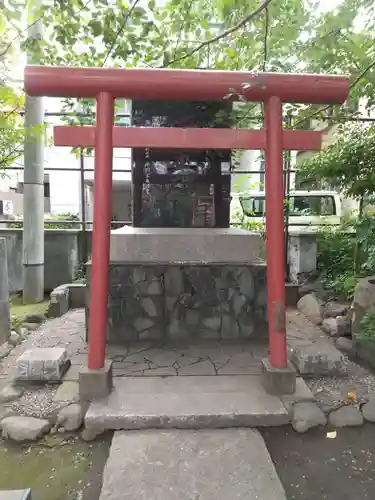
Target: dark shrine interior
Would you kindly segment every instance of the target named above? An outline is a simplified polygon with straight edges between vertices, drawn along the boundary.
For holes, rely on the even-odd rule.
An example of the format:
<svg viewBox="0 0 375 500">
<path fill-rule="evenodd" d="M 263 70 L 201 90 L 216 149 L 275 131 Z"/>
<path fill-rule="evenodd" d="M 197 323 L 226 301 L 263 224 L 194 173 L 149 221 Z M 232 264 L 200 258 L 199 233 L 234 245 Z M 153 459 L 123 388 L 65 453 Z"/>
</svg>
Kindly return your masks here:
<svg viewBox="0 0 375 500">
<path fill-rule="evenodd" d="M 133 209 L 133 227 L 229 227 L 231 179 L 231 150 L 192 150 L 186 151 L 175 149 L 139 149 L 133 149 L 132 189 Z M 233 106 L 228 102 L 193 102 L 133 101 L 132 112 L 132 125 L 142 127 L 213 128 L 230 128 Z"/>
</svg>

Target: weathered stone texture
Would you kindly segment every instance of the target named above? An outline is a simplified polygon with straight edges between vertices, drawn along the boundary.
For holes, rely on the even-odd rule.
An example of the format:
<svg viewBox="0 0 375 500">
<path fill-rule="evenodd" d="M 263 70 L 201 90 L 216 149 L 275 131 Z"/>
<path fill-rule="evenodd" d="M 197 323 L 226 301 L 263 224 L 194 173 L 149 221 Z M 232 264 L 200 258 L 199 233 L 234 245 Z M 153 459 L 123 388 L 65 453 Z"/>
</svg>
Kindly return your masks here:
<svg viewBox="0 0 375 500">
<path fill-rule="evenodd" d="M 70 363 L 67 357 L 67 352 L 65 348 L 52 347 L 54 348 L 34 348 L 26 351 L 17 359 L 16 366 L 16 380 L 55 382 L 60 380 L 65 373 Z"/>
<path fill-rule="evenodd" d="M 220 265 L 213 266 L 193 265 L 140 266 L 123 264 L 110 266 L 110 278 L 108 340 L 113 343 L 136 340 L 173 339 L 219 339 L 254 338 L 266 335 L 267 324 L 266 268 L 263 264 L 246 266 Z"/>
</svg>

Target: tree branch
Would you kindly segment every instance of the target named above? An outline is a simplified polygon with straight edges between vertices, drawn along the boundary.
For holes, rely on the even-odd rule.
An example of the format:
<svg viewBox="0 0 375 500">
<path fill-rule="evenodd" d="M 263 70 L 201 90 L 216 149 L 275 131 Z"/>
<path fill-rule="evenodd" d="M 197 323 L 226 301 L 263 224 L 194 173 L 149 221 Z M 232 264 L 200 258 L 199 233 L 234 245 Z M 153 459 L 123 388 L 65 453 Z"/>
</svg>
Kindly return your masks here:
<svg viewBox="0 0 375 500">
<path fill-rule="evenodd" d="M 268 7 L 272 0 L 264 0 L 263 4 L 254 11 L 247 15 L 240 21 L 235 25 L 209 40 L 203 42 L 188 53 L 176 59 L 172 60 L 168 62 L 168 66 L 175 63 L 186 59 L 190 57 L 203 48 L 224 38 L 236 31 L 237 31 L 260 14 L 262 11 Z M 161 66 L 162 69 L 167 66 Z"/>
<path fill-rule="evenodd" d="M 128 12 L 124 18 L 123 22 L 117 32 L 115 36 L 115 38 L 109 50 L 106 55 L 102 64 L 102 68 L 105 65 L 112 52 L 115 47 L 116 44 L 119 37 L 122 33 L 126 26 L 127 22 L 132 14 L 134 10 L 140 1 L 141 0 L 135 0 Z"/>
<path fill-rule="evenodd" d="M 360 81 L 371 69 L 375 67 L 375 61 L 373 61 L 354 79 L 349 88 L 350 90 L 354 88 Z M 330 104 L 319 109 L 313 113 L 295 123 L 294 126 L 295 127 L 304 122 L 309 120 L 314 117 L 318 115 L 322 112 L 332 107 L 334 105 Z"/>
</svg>

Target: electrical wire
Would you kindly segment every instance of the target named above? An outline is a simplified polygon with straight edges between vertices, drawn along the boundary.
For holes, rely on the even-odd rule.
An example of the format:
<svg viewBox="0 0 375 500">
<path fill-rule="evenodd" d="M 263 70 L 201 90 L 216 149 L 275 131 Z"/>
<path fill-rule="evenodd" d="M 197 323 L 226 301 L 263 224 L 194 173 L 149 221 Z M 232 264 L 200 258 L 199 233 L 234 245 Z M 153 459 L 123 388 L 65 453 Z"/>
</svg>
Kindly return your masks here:
<svg viewBox="0 0 375 500">
<path fill-rule="evenodd" d="M 210 39 L 203 42 L 193 49 L 188 53 L 176 59 L 169 61 L 167 66 L 186 59 L 190 57 L 203 48 L 222 39 L 236 31 L 237 31 L 259 15 L 261 13 L 268 7 L 272 0 L 264 0 L 263 4 L 255 10 L 246 16 L 235 25 L 216 36 Z M 161 68 L 166 67 L 165 65 Z"/>
</svg>

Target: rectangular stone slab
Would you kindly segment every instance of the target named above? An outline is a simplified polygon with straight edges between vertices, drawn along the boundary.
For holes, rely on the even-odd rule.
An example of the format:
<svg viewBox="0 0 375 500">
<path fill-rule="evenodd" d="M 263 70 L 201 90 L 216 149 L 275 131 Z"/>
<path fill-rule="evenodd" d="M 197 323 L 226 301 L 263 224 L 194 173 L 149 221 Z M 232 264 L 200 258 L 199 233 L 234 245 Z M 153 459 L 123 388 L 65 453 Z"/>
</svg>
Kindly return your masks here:
<svg viewBox="0 0 375 500">
<path fill-rule="evenodd" d="M 278 397 L 266 394 L 261 384 L 259 376 L 219 376 L 159 377 L 130 377 L 115 379 L 113 391 L 108 398 L 92 402 L 85 417 L 85 426 L 98 432 L 109 430 L 128 430 L 154 428 L 175 428 L 180 429 L 271 426 L 287 424 L 290 420 L 287 410 Z"/>
<path fill-rule="evenodd" d="M 256 500 L 286 500 L 285 492 L 276 472 L 263 440 L 256 430 L 248 429 L 225 429 L 221 430 L 200 430 L 116 432 L 113 439 L 108 460 L 105 467 L 100 500 Z"/>
<path fill-rule="evenodd" d="M 122 228 L 111 231 L 110 259 L 112 263 L 126 262 L 131 263 L 194 263 L 198 264 L 207 263 L 251 263 L 258 262 L 264 255 L 263 249 L 264 245 L 260 234 L 247 231 L 242 229 L 232 228 L 143 228 L 125 226 Z"/>
<path fill-rule="evenodd" d="M 70 364 L 70 360 L 67 357 L 67 350 L 64 348 L 55 347 L 49 348 L 39 348 L 35 347 L 24 352 L 16 361 L 16 369 L 15 380 L 20 381 L 35 381 L 56 382 L 60 380 L 66 371 Z"/>
<path fill-rule="evenodd" d="M 23 490 L 0 490 L 0 500 L 31 500 L 31 491 L 30 489 L 27 489 Z"/>
</svg>

